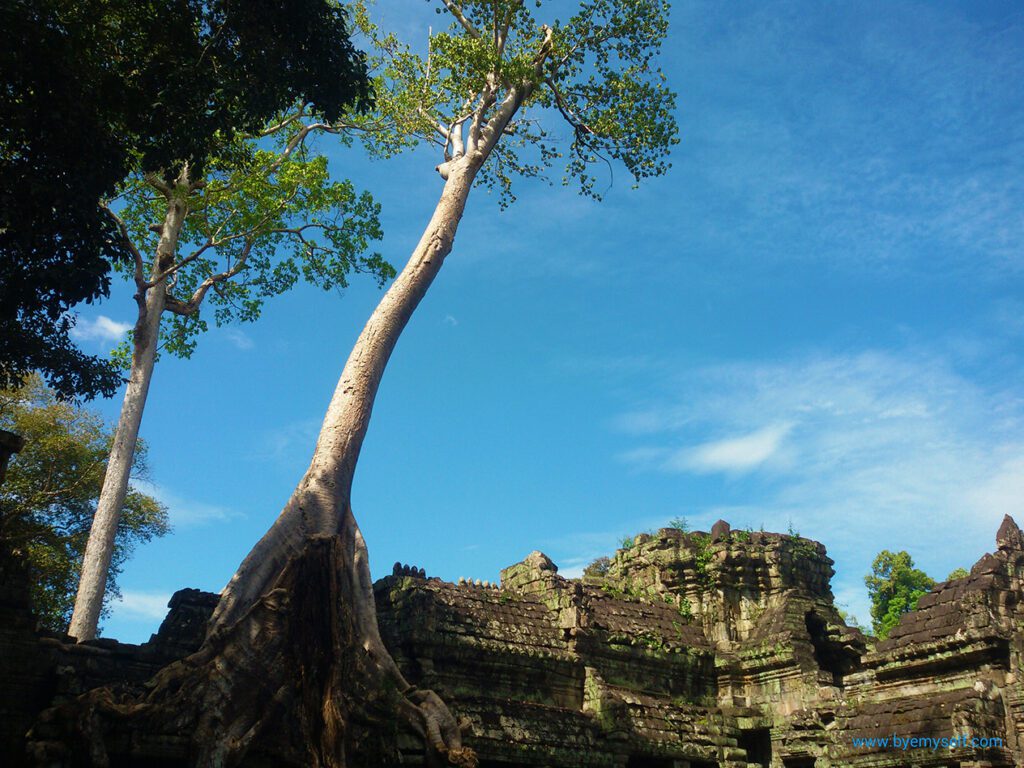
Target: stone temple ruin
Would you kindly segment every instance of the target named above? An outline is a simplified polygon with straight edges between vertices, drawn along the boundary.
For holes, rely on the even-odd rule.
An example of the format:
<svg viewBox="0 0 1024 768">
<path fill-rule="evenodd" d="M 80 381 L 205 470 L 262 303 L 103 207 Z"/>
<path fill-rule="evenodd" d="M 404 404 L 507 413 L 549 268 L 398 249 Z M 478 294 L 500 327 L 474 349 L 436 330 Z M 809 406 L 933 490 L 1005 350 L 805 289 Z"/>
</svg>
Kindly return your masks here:
<svg viewBox="0 0 1024 768">
<path fill-rule="evenodd" d="M 501 584 L 448 583 L 401 564 L 374 586 L 383 638 L 411 683 L 437 691 L 463 721 L 466 742 L 478 752 L 481 768 L 797 768 L 916 766 L 970 768 L 1024 765 L 1024 686 L 1020 680 L 1024 642 L 1021 601 L 1024 596 L 1024 536 L 1009 516 L 998 530 L 996 553 L 983 556 L 966 577 L 937 585 L 884 641 L 874 643 L 839 617 L 830 589 L 832 563 L 822 545 L 797 536 L 732 530 L 721 521 L 708 533 L 663 529 L 654 535 L 642 534 L 614 555 L 603 575 L 572 580 L 561 577 L 552 561 L 539 551 L 501 572 Z M 176 594 L 164 624 L 147 645 L 132 646 L 105 639 L 76 646 L 31 631 L 23 602 L 5 584 L 0 593 L 0 681 L 11 694 L 0 705 L 4 755 L 24 755 L 22 735 L 42 708 L 96 685 L 115 681 L 142 682 L 159 667 L 197 647 L 217 596 L 186 589 Z M 423 765 L 422 742 L 400 736 L 404 765 Z"/>
</svg>

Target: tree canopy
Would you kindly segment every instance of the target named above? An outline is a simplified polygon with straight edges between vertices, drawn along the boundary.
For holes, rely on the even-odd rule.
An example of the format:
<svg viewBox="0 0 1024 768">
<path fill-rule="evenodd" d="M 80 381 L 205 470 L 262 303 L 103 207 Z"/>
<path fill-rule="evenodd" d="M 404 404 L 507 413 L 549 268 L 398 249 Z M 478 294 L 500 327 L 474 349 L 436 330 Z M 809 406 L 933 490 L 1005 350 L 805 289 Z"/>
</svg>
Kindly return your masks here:
<svg viewBox="0 0 1024 768">
<path fill-rule="evenodd" d="M 503 207 L 515 200 L 513 184 L 516 177 L 551 179 L 556 174 L 564 185 L 575 184 L 584 195 L 600 198 L 609 186 L 615 165 L 622 165 L 636 181 L 668 171 L 668 151 L 678 142 L 674 95 L 655 61 L 668 29 L 668 0 L 587 0 L 564 22 L 550 16 L 551 4 L 518 0 L 438 0 L 434 9 L 449 18 L 450 26 L 430 34 L 426 56 L 375 26 L 365 0 L 353 2 L 355 25 L 371 44 L 376 106 L 367 116 L 350 120 L 374 154 L 389 155 L 425 141 L 434 145 L 443 153 L 442 176 L 447 172 L 446 163 L 476 154 L 487 160 L 480 168 L 476 181 L 497 191 Z"/>
<path fill-rule="evenodd" d="M 883 550 L 876 557 L 872 565 L 872 573 L 865 577 L 871 603 L 872 628 L 877 637 L 884 639 L 898 623 L 902 614 L 914 610 L 921 596 L 928 593 L 935 584 L 934 580 L 921 570 L 914 567 L 913 559 L 906 551 L 894 552 Z"/>
<path fill-rule="evenodd" d="M 151 224 L 164 218 L 169 203 L 157 180 L 136 177 L 123 195 L 126 205 L 116 217 L 133 254 L 133 263 L 119 265 L 143 295 L 154 282 L 166 281 L 168 321 L 160 325 L 160 344 L 163 352 L 188 358 L 194 350 L 200 333 L 208 328 L 210 315 L 200 311 L 206 303 L 213 306 L 212 318 L 217 325 L 258 320 L 265 300 L 289 290 L 301 279 L 324 290 L 347 287 L 350 273 L 368 273 L 380 284 L 394 276 L 394 270 L 378 253 L 368 251 L 372 242 L 383 237 L 379 221 L 380 207 L 367 192 L 357 192 L 350 181 L 331 178 L 326 156 L 310 150 L 306 141 L 321 130 L 306 104 L 281 122 L 301 114 L 307 119 L 267 128 L 263 140 L 239 139 L 208 160 L 205 171 L 186 196 L 187 210 L 172 259 L 153 274 L 150 254 L 156 253 L 162 231 Z M 131 365 L 131 338 L 115 354 L 126 369 Z"/>
<path fill-rule="evenodd" d="M 73 323 L 67 311 L 78 302 L 95 300 L 108 294 L 111 263 L 131 260 L 120 229 L 101 204 L 133 170 L 173 179 L 184 162 L 200 170 L 211 154 L 241 134 L 257 134 L 272 116 L 300 98 L 331 120 L 347 108 L 364 108 L 371 101 L 363 58 L 350 42 L 344 10 L 332 0 L 253 0 L 243 3 L 215 0 L 13 0 L 0 5 L 0 27 L 19 44 L 0 51 L 0 164 L 6 182 L 0 190 L 0 386 L 14 386 L 32 369 L 40 370 L 61 397 L 112 395 L 121 378 L 108 362 L 81 353 L 67 337 Z"/>
<path fill-rule="evenodd" d="M 12 460 L 5 483 L 0 488 L 0 541 L 25 558 L 33 577 L 31 584 L 32 607 L 45 626 L 58 631 L 66 630 L 70 617 L 81 561 L 96 501 L 100 491 L 111 433 L 97 414 L 59 401 L 37 376 L 31 376 L 22 388 L 0 390 L 0 427 L 25 437 L 25 446 Z M 128 494 L 117 535 L 114 555 L 110 568 L 107 602 L 118 596 L 116 577 L 136 545 L 169 532 L 167 509 L 154 498 L 133 488 Z M 146 478 L 146 453 L 144 445 L 136 454 L 132 473 L 137 480 Z"/>
</svg>

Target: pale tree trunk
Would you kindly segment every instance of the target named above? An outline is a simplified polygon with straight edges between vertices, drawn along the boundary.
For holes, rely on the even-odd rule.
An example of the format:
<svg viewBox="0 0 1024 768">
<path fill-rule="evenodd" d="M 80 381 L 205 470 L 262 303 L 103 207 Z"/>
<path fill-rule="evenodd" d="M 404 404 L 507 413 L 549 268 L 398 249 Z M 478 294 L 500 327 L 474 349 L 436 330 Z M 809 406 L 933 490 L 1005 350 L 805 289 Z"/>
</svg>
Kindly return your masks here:
<svg viewBox="0 0 1024 768">
<path fill-rule="evenodd" d="M 211 632 L 219 632 L 234 623 L 266 590 L 272 580 L 278 577 L 285 563 L 299 554 L 308 537 L 341 535 L 346 539 L 361 568 L 365 567 L 365 549 L 350 506 L 352 480 L 383 372 L 400 334 L 436 276 L 450 250 L 474 178 L 480 163 L 466 159 L 451 172 L 431 219 L 408 262 L 379 303 L 353 347 L 328 407 L 309 468 L 273 525 L 249 553 L 225 589 L 211 625 Z M 363 593 L 368 599 L 372 588 L 367 582 Z"/>
<path fill-rule="evenodd" d="M 152 272 L 152 285 L 139 300 L 139 316 L 134 328 L 133 351 L 131 369 L 98 503 L 83 559 L 79 585 L 69 630 L 70 635 L 79 641 L 92 640 L 96 635 L 117 531 L 127 492 L 141 422 L 152 376 L 159 338 L 159 328 L 166 301 L 166 279 L 157 279 L 173 262 L 177 247 L 177 240 L 187 212 L 186 202 L 173 197 L 169 202 L 156 251 Z"/>
<path fill-rule="evenodd" d="M 162 734 L 191 744 L 188 763 L 199 768 L 223 768 L 248 764 L 311 768 L 351 768 L 355 765 L 380 766 L 398 761 L 395 729 L 400 722 L 425 740 L 429 764 L 476 768 L 474 751 L 462 746 L 460 726 L 436 693 L 414 688 L 405 680 L 379 635 L 366 547 L 350 507 L 353 475 L 383 372 L 399 336 L 449 254 L 474 179 L 486 154 L 475 152 L 451 162 L 437 208 L 407 264 L 381 300 L 353 348 L 329 406 L 309 468 L 274 524 L 243 562 L 224 591 L 202 647 L 196 653 L 161 670 L 139 697 L 104 687 L 43 715 L 29 739 L 38 765 L 110 766 L 106 734 L 118 733 L 120 743 L 143 743 Z M 142 746 L 132 759 L 153 757 Z"/>
<path fill-rule="evenodd" d="M 407 682 L 380 638 L 366 546 L 351 509 L 351 492 L 354 473 L 384 370 L 400 335 L 449 254 L 475 177 L 533 87 L 531 82 L 510 90 L 496 106 L 497 79 L 492 77 L 474 115 L 446 128 L 438 125 L 453 153 L 437 170 L 445 181 L 438 204 L 410 259 L 373 312 L 349 356 L 329 405 L 309 468 L 273 525 L 247 556 L 223 592 L 199 651 L 164 668 L 142 691 L 126 694 L 109 687 L 93 690 L 68 705 L 44 713 L 30 737 L 37 764 L 110 766 L 106 734 L 116 732 L 120 745 L 131 744 L 128 760 L 166 755 L 166 745 L 147 752 L 146 741 L 170 737 L 170 743 L 188 744 L 188 764 L 203 768 L 251 765 L 303 768 L 351 768 L 399 763 L 396 730 L 400 721 L 426 742 L 428 764 L 476 768 L 476 753 L 462 746 L 462 727 L 435 692 L 416 689 Z M 536 66 L 538 78 L 552 39 L 547 28 Z"/>
<path fill-rule="evenodd" d="M 266 666 L 269 648 L 258 646 L 270 636 L 287 637 L 292 633 L 268 631 L 268 615 L 281 611 L 283 602 L 290 602 L 288 623 L 296 622 L 311 600 L 311 590 L 328 603 L 294 630 L 343 640 L 332 654 L 326 641 L 317 645 L 335 658 L 299 661 L 299 667 L 317 663 L 331 666 L 334 683 L 303 694 L 304 699 L 319 699 L 314 718 L 303 714 L 301 732 L 335 733 L 334 739 L 310 746 L 309 765 L 339 768 L 346 765 L 344 732 L 352 705 L 389 689 L 398 693 L 397 709 L 427 741 L 430 748 L 453 765 L 475 765 L 475 755 L 461 746 L 461 731 L 441 700 L 431 692 L 414 690 L 404 678 L 383 643 L 379 634 L 366 546 L 351 509 L 352 480 L 383 372 L 399 337 L 450 252 L 472 184 L 484 157 L 480 154 L 453 163 L 435 211 L 409 261 L 379 303 L 353 347 L 328 408 L 309 468 L 273 525 L 245 559 L 225 589 L 212 618 L 205 647 L 240 651 L 240 645 Z M 250 741 L 223 736 L 244 733 L 251 739 L 271 722 L 264 714 L 248 712 L 240 719 L 233 692 L 230 697 L 204 697 L 204 731 L 218 742 L 217 758 L 210 753 L 203 765 L 217 765 L 242 751 Z M 285 669 L 281 688 L 273 697 L 282 703 L 295 671 Z M 325 568 L 335 572 L 315 577 L 295 575 Z M 302 595 L 288 595 L 297 579 Z M 327 579 L 332 588 L 313 586 Z"/>
</svg>

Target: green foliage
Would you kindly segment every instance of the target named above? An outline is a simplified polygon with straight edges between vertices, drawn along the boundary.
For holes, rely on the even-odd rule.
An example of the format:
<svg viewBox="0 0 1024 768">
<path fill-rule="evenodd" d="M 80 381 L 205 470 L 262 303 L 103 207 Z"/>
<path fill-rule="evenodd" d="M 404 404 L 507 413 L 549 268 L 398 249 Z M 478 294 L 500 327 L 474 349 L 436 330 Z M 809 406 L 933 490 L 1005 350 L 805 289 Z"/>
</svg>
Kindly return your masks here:
<svg viewBox="0 0 1024 768">
<path fill-rule="evenodd" d="M 633 547 L 634 543 L 634 537 L 627 536 L 620 539 L 620 549 L 629 549 Z"/>
<path fill-rule="evenodd" d="M 712 578 L 709 570 L 709 566 L 713 558 L 713 553 L 711 550 L 711 536 L 708 534 L 696 534 L 691 537 L 691 540 L 695 546 L 695 567 L 701 584 L 707 587 L 712 586 Z"/>
<path fill-rule="evenodd" d="M 964 578 L 969 576 L 969 571 L 963 567 L 959 567 L 948 573 L 950 574 L 946 577 L 946 581 L 951 581 L 957 579 Z"/>
<path fill-rule="evenodd" d="M 800 564 L 800 563 L 814 559 L 818 556 L 818 550 L 814 542 L 808 539 L 799 536 L 799 534 L 793 534 L 794 537 L 789 540 L 789 550 L 794 568 Z"/>
<path fill-rule="evenodd" d="M 516 178 L 549 178 L 556 165 L 562 165 L 561 183 L 575 183 L 584 195 L 601 198 L 597 169 L 606 169 L 609 185 L 613 163 L 622 163 L 635 181 L 665 173 L 670 166 L 666 159 L 670 147 L 678 142 L 674 116 L 675 99 L 655 61 L 667 32 L 669 0 L 585 0 L 565 22 L 540 15 L 557 4 L 516 0 L 436 0 L 435 11 L 450 17 L 451 25 L 430 35 L 427 56 L 419 56 L 393 34 L 385 34 L 373 24 L 366 0 L 353 2 L 354 22 L 370 43 L 376 105 L 371 115 L 354 120 L 371 152 L 387 156 L 423 142 L 438 144 L 449 158 L 459 155 L 460 148 L 451 135 L 454 126 L 469 126 L 471 152 L 475 130 L 492 159 L 480 169 L 477 182 L 497 192 L 503 208 L 514 200 L 513 183 Z M 492 122 L 506 107 L 514 113 L 507 125 Z"/>
<path fill-rule="evenodd" d="M 610 569 L 611 561 L 608 557 L 598 557 L 583 569 L 583 575 L 590 577 L 603 577 L 607 575 Z"/>
<path fill-rule="evenodd" d="M 0 390 L 0 428 L 22 435 L 26 446 L 12 460 L 5 483 L 0 488 L 0 538 L 5 546 L 25 557 L 33 576 L 32 597 L 34 610 L 45 626 L 61 632 L 67 628 L 78 580 L 80 564 L 102 481 L 112 435 L 97 414 L 62 402 L 34 376 L 18 390 Z M 167 509 L 154 498 L 130 488 L 116 536 L 105 601 L 117 597 L 116 578 L 135 546 L 169 532 Z M 135 479 L 146 478 L 146 446 L 137 449 L 132 469 Z"/>
<path fill-rule="evenodd" d="M 260 132 L 267 120 L 299 98 L 312 103 L 329 119 L 335 119 L 347 105 L 364 106 L 370 101 L 364 60 L 349 40 L 345 12 L 334 0 L 121 0 L 12 0 L 0 4 L 0 27 L 15 44 L 0 49 L 0 171 L 5 179 L 0 195 L 0 387 L 17 386 L 29 370 L 40 369 L 62 397 L 112 395 L 122 381 L 107 361 L 81 353 L 69 339 L 71 306 L 108 295 L 111 263 L 132 258 L 115 220 L 101 206 L 129 174 L 151 172 L 172 179 L 184 161 L 196 169 L 241 134 Z"/>
<path fill-rule="evenodd" d="M 632 644 L 638 646 L 642 646 L 659 653 L 665 653 L 670 650 L 669 646 L 665 643 L 665 639 L 658 633 L 654 631 L 641 631 L 632 637 Z"/>
<path fill-rule="evenodd" d="M 837 606 L 837 612 L 842 620 L 847 626 L 856 628 L 865 634 L 869 633 L 868 628 L 863 625 L 856 616 L 841 606 Z"/>
<path fill-rule="evenodd" d="M 690 528 L 689 524 L 686 518 L 681 516 L 678 516 L 671 519 L 668 524 L 668 527 L 679 531 L 686 534 Z"/>
<path fill-rule="evenodd" d="M 198 334 L 209 328 L 200 310 L 205 301 L 213 306 L 216 325 L 258 320 L 265 300 L 291 289 L 300 278 L 325 290 L 345 288 L 350 272 L 369 273 L 380 285 L 395 275 L 394 269 L 377 253 L 367 253 L 370 243 L 383 237 L 379 222 L 380 207 L 367 192 L 357 193 L 351 182 L 332 180 L 326 157 L 314 153 L 306 147 L 309 123 L 298 122 L 291 130 L 281 129 L 262 142 L 238 140 L 208 163 L 204 182 L 188 194 L 189 211 L 179 238 L 175 263 L 168 275 L 174 301 L 191 311 L 173 314 L 161 327 L 162 350 L 187 359 L 195 349 Z M 139 252 L 154 252 L 159 238 L 150 225 L 163 219 L 168 200 L 137 178 L 125 190 L 124 226 Z M 131 362 L 127 343 L 117 356 L 121 363 Z"/>
<path fill-rule="evenodd" d="M 905 550 L 895 553 L 884 549 L 875 559 L 872 565 L 872 573 L 865 577 L 871 603 L 872 627 L 877 638 L 884 639 L 896 625 L 903 614 L 915 609 L 919 599 L 936 584 L 927 574 L 916 568 L 910 555 Z"/>
<path fill-rule="evenodd" d="M 693 611 L 689 599 L 683 597 L 678 606 L 678 610 L 683 619 L 688 623 L 693 619 Z"/>
</svg>

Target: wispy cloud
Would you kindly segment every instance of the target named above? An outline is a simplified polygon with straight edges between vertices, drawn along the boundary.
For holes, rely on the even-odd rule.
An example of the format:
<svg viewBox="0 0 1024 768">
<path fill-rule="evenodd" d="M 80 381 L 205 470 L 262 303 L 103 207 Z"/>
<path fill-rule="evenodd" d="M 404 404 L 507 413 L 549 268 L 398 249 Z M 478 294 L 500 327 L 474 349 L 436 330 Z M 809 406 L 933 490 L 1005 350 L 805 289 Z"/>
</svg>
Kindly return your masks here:
<svg viewBox="0 0 1024 768">
<path fill-rule="evenodd" d="M 614 424 L 644 443 L 628 448 L 622 457 L 647 471 L 691 474 L 747 471 L 772 463 L 773 472 L 737 487 L 721 486 L 719 508 L 705 510 L 710 518 L 719 513 L 735 524 L 784 526 L 789 519 L 805 534 L 824 541 L 839 564 L 838 589 L 861 600 L 848 599 L 857 615 L 866 616 L 861 578 L 880 549 L 906 549 L 940 579 L 955 565 L 968 565 L 988 547 L 1003 514 L 1012 514 L 1024 524 L 1024 441 L 1017 430 L 1024 412 L 1022 399 L 1003 389 L 989 389 L 962 375 L 943 358 L 908 351 L 902 354 L 879 352 L 829 356 L 810 356 L 779 363 L 738 363 L 707 368 L 674 379 L 678 397 L 622 415 Z"/>
<path fill-rule="evenodd" d="M 250 350 L 255 347 L 255 343 L 249 335 L 240 329 L 228 327 L 222 330 L 224 336 L 232 345 L 241 350 Z"/>
<path fill-rule="evenodd" d="M 443 319 L 443 323 L 452 327 L 455 327 L 459 325 L 459 321 L 451 314 L 446 314 Z"/>
<path fill-rule="evenodd" d="M 768 426 L 741 436 L 706 442 L 692 448 L 680 449 L 669 456 L 665 464 L 665 468 L 683 471 L 741 473 L 751 471 L 779 457 L 783 449 L 783 441 L 792 428 L 790 422 Z"/>
<path fill-rule="evenodd" d="M 182 495 L 162 485 L 142 480 L 132 480 L 132 487 L 153 497 L 168 507 L 171 525 L 176 528 L 201 526 L 206 524 L 222 522 L 241 517 L 240 513 L 225 506 L 209 503 Z"/>
<path fill-rule="evenodd" d="M 133 327 L 130 323 L 116 321 L 104 315 L 100 315 L 94 318 L 77 317 L 75 325 L 70 332 L 71 337 L 77 341 L 95 341 L 101 344 L 111 346 L 118 343 L 125 338 L 127 334 Z"/>
<path fill-rule="evenodd" d="M 688 62 L 678 89 L 688 94 L 688 114 L 682 118 L 695 169 L 709 184 L 703 197 L 693 198 L 693 226 L 724 251 L 772 258 L 821 260 L 832 266 L 897 270 L 926 259 L 930 269 L 988 274 L 1020 273 L 1024 228 L 1020 122 L 1024 107 L 1010 84 L 1024 75 L 1019 49 L 1022 21 L 1019 15 L 991 25 L 958 10 L 919 4 L 870 15 L 854 5 L 819 17 L 793 5 L 737 9 L 699 2 L 674 9 L 674 55 Z M 710 205 L 735 211 L 731 225 L 723 227 Z"/>
<path fill-rule="evenodd" d="M 128 621 L 143 621 L 162 620 L 168 612 L 168 603 L 171 597 L 171 593 L 123 590 L 119 599 L 111 605 L 112 612 L 118 619 Z"/>
<path fill-rule="evenodd" d="M 322 423 L 322 418 L 299 419 L 276 427 L 266 433 L 256 448 L 253 459 L 272 460 L 276 462 L 299 460 L 310 456 L 315 445 Z"/>
</svg>

